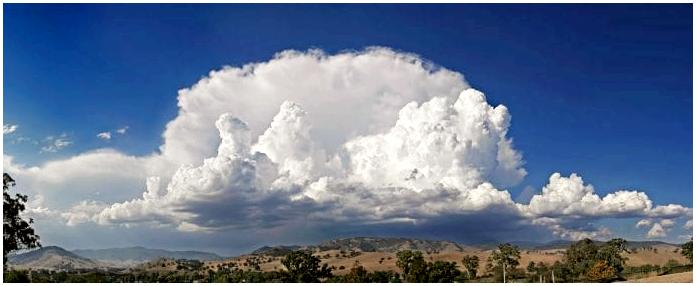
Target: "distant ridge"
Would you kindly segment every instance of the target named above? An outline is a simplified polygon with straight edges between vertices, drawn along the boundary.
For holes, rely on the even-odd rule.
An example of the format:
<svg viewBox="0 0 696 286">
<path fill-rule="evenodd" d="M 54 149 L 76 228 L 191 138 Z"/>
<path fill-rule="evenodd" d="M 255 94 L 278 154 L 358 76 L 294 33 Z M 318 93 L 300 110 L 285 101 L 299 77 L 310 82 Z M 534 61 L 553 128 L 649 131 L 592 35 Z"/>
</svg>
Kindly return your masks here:
<svg viewBox="0 0 696 286">
<path fill-rule="evenodd" d="M 295 245 L 287 246 L 281 245 L 279 246 L 264 246 L 255 250 L 250 253 L 252 255 L 259 255 L 276 256 L 276 257 L 280 256 L 284 256 L 289 253 L 296 250 L 304 248 L 301 246 Z"/>
<path fill-rule="evenodd" d="M 223 259 L 221 257 L 212 253 L 197 251 L 175 251 L 160 249 L 153 249 L 138 246 L 138 247 L 113 248 L 99 249 L 80 249 L 72 250 L 72 252 L 83 257 L 95 260 L 100 261 L 118 264 L 128 264 L 137 263 L 154 260 L 160 258 L 185 259 L 192 259 L 204 261 Z"/>
<path fill-rule="evenodd" d="M 401 250 L 419 250 L 425 252 L 463 251 L 465 247 L 454 242 L 443 240 L 426 240 L 420 239 L 398 238 L 368 237 L 356 237 L 352 238 L 348 238 L 336 239 L 325 241 L 316 246 L 320 250 L 340 250 L 349 251 L 353 250 L 367 252 L 393 252 Z"/>
<path fill-rule="evenodd" d="M 282 256 L 294 250 L 303 249 L 314 251 L 338 250 L 347 251 L 374 252 L 395 252 L 401 250 L 418 250 L 424 252 L 460 252 L 471 248 L 454 242 L 448 241 L 401 238 L 379 237 L 355 237 L 351 238 L 343 238 L 324 241 L 315 245 L 299 246 L 295 245 L 289 246 L 282 245 L 276 246 L 265 246 L 255 250 L 249 254 L 254 255 Z"/>
<path fill-rule="evenodd" d="M 545 242 L 521 241 L 512 241 L 507 243 L 517 245 L 520 249 L 533 250 L 543 250 L 560 249 L 564 249 L 570 246 L 570 245 L 576 241 L 564 240 L 555 240 L 551 241 Z M 660 245 L 663 245 L 679 247 L 681 244 L 676 244 L 659 241 L 627 241 L 627 248 L 637 248 L 652 247 Z M 484 249 L 495 249 L 499 243 L 490 242 L 485 244 L 477 245 Z M 607 241 L 603 241 L 595 240 L 596 244 L 602 244 Z"/>
</svg>

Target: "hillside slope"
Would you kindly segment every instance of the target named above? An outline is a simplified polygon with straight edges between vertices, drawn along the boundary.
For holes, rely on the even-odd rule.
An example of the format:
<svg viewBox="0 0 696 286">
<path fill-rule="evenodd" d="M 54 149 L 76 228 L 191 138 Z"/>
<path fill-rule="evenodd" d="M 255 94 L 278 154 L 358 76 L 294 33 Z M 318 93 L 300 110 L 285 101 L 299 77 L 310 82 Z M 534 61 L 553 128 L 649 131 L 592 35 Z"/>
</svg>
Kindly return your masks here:
<svg viewBox="0 0 696 286">
<path fill-rule="evenodd" d="M 92 260 L 75 254 L 62 248 L 55 246 L 49 246 L 19 254 L 8 256 L 8 264 L 14 268 L 23 269 L 42 269 L 59 270 L 82 269 L 102 268 L 102 265 Z"/>
</svg>

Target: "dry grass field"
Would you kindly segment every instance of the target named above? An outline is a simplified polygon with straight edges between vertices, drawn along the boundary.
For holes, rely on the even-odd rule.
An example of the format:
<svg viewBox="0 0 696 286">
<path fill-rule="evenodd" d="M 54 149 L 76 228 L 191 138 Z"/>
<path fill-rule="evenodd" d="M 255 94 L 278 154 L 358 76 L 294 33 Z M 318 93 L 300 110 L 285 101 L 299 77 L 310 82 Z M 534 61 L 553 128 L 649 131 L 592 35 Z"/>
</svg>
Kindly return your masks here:
<svg viewBox="0 0 696 286">
<path fill-rule="evenodd" d="M 389 252 L 357 252 L 353 257 L 348 253 L 341 253 L 337 250 L 314 252 L 314 255 L 320 257 L 323 262 L 335 267 L 334 274 L 346 274 L 357 261 L 369 271 L 400 271 L 396 265 L 396 254 Z M 667 245 L 659 245 L 651 248 L 637 249 L 635 253 L 626 254 L 628 266 L 637 266 L 648 264 L 664 265 L 668 260 L 673 259 L 681 263 L 687 263 L 686 258 L 681 255 L 675 246 Z M 270 271 L 284 269 L 280 262 L 281 257 L 244 255 L 222 261 L 209 261 L 204 264 L 215 271 L 224 263 L 233 263 L 241 269 L 251 269 L 250 261 L 258 260 L 261 271 Z M 487 259 L 491 252 L 490 250 L 484 250 L 469 248 L 462 251 L 453 251 L 430 253 L 422 253 L 427 261 L 434 261 L 438 260 L 456 262 L 460 269 L 464 270 L 461 261 L 464 255 L 477 255 L 480 259 L 479 274 L 484 272 Z M 521 250 L 520 268 L 525 268 L 530 261 L 537 263 L 542 262 L 549 265 L 563 258 L 563 249 L 553 249 L 551 250 Z"/>
<path fill-rule="evenodd" d="M 656 276 L 645 278 L 633 280 L 625 281 L 632 283 L 693 283 L 693 272 L 684 272 L 682 273 L 671 274 L 660 276 Z"/>
</svg>

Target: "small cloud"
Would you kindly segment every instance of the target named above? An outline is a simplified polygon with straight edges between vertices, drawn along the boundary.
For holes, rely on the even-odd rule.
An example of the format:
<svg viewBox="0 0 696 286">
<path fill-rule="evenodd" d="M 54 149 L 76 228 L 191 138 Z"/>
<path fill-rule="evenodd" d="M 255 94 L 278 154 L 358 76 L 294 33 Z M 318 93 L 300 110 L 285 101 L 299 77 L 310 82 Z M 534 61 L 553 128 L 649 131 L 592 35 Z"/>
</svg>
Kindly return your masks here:
<svg viewBox="0 0 696 286">
<path fill-rule="evenodd" d="M 675 223 L 673 220 L 669 219 L 664 219 L 660 221 L 660 223 L 663 227 L 668 229 L 672 227 Z"/>
<path fill-rule="evenodd" d="M 130 126 L 125 126 L 121 128 L 115 130 L 116 133 L 121 134 L 125 134 L 127 131 L 129 127 Z"/>
<path fill-rule="evenodd" d="M 655 223 L 651 229 L 650 229 L 646 235 L 646 238 L 662 238 L 666 237 L 666 232 L 665 230 L 660 223 Z"/>
<path fill-rule="evenodd" d="M 39 153 L 51 152 L 49 153 L 54 153 L 63 149 L 73 144 L 74 143 L 67 138 L 67 134 L 64 133 L 57 137 L 53 136 L 47 136 L 45 140 L 47 144 L 41 148 L 41 152 Z"/>
<path fill-rule="evenodd" d="M 688 229 L 689 230 L 693 228 L 693 224 L 692 219 L 688 219 L 690 220 L 686 221 L 683 227 L 684 229 Z"/>
<path fill-rule="evenodd" d="M 648 226 L 652 223 L 652 221 L 648 219 L 643 219 L 639 221 L 638 221 L 635 226 L 636 228 L 640 228 Z"/>
<path fill-rule="evenodd" d="M 111 137 L 111 132 L 102 132 L 98 134 L 97 135 L 98 138 L 106 141 L 110 140 L 112 136 Z"/>
<path fill-rule="evenodd" d="M 4 126 L 3 124 L 3 134 L 6 135 L 14 133 L 17 130 L 18 126 L 18 125 L 5 124 Z"/>
</svg>

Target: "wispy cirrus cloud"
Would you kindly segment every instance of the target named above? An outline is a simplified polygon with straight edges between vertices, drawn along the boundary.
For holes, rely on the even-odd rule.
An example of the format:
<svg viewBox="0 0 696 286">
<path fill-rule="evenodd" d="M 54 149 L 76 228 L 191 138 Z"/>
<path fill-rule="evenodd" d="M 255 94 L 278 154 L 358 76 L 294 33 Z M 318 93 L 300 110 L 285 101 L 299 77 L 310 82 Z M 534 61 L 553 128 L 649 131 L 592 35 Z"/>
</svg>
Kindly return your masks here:
<svg viewBox="0 0 696 286">
<path fill-rule="evenodd" d="M 73 141 L 69 139 L 68 135 L 65 133 L 60 134 L 62 135 L 56 136 L 48 136 L 43 140 L 44 144 L 41 148 L 40 153 L 54 153 L 59 151 L 68 147 L 74 143 Z"/>
<path fill-rule="evenodd" d="M 119 128 L 115 130 L 116 133 L 121 134 L 125 134 L 129 128 L 129 126 L 126 126 Z"/>
<path fill-rule="evenodd" d="M 6 135 L 12 134 L 17 130 L 19 126 L 15 124 L 4 124 L 3 127 L 3 134 Z"/>
<path fill-rule="evenodd" d="M 124 135 L 127 131 L 129 128 L 129 126 L 123 126 L 125 127 L 118 128 L 112 131 L 106 131 L 98 133 L 96 136 L 100 139 L 104 141 L 110 141 L 114 136 L 115 135 Z"/>
</svg>

